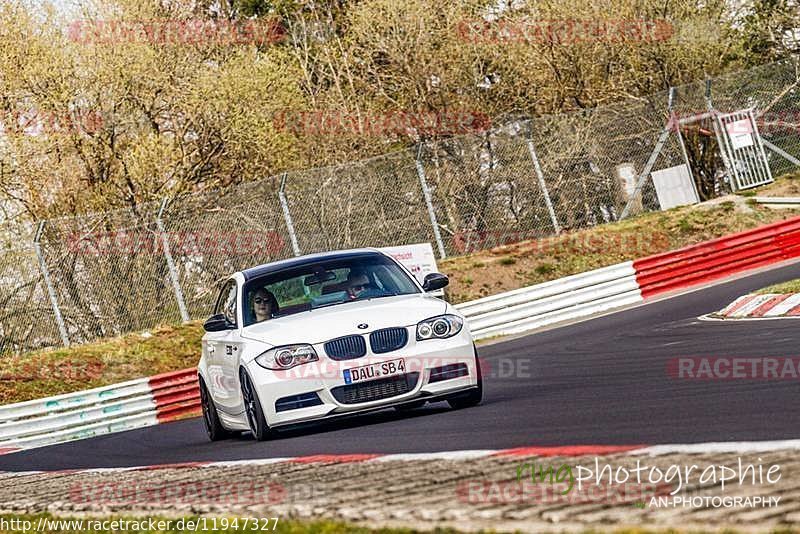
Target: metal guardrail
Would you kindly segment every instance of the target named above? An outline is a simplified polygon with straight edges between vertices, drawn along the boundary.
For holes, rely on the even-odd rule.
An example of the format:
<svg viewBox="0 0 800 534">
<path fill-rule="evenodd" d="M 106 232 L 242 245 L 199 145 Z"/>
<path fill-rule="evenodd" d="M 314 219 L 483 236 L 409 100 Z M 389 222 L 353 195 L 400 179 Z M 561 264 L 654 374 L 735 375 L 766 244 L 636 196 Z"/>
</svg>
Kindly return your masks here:
<svg viewBox="0 0 800 534">
<path fill-rule="evenodd" d="M 637 283 L 633 262 L 629 261 L 595 270 L 464 303 L 456 306 L 467 318 L 473 336 L 478 339 L 501 335 L 514 334 L 540 327 L 587 316 L 607 310 L 641 302 L 642 298 Z"/>
<path fill-rule="evenodd" d="M 473 335 L 476 339 L 519 333 L 541 327 L 589 316 L 601 312 L 638 303 L 652 296 L 697 285 L 741 272 L 800 257 L 800 216 L 790 219 L 630 262 L 623 263 L 457 305 L 458 309 L 467 317 Z"/>
<path fill-rule="evenodd" d="M 147 378 L 142 378 L 108 386 L 100 387 L 94 389 L 17 403 L 4 406 L 0 406 L 0 436 L 5 425 L 10 421 L 23 419 L 47 413 L 51 413 L 94 405 L 136 395 L 146 394 L 150 392 Z"/>
<path fill-rule="evenodd" d="M 800 216 L 746 231 L 737 233 L 635 261 L 633 265 L 636 271 L 637 281 L 645 298 L 658 294 L 701 284 L 734 274 L 795 258 L 800 257 Z"/>
<path fill-rule="evenodd" d="M 800 197 L 774 197 L 756 196 L 752 198 L 755 203 L 769 206 L 770 205 L 778 205 L 787 207 L 796 206 L 800 206 Z"/>
<path fill-rule="evenodd" d="M 184 416 L 199 413 L 199 394 L 195 368 L 111 385 L 89 390 L 18 403 L 0 407 L 0 449 L 8 452 L 18 449 L 36 447 L 152 425 Z"/>
</svg>

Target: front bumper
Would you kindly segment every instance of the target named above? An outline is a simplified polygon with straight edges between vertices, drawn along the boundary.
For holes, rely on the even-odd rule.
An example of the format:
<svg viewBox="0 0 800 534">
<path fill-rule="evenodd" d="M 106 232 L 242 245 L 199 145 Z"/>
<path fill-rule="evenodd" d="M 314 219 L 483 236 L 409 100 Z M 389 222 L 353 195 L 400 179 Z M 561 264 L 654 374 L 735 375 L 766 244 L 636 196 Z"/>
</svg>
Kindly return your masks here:
<svg viewBox="0 0 800 534">
<path fill-rule="evenodd" d="M 256 388 L 268 425 L 274 427 L 373 410 L 406 403 L 417 399 L 438 398 L 475 387 L 478 381 L 477 360 L 472 338 L 466 325 L 459 334 L 447 339 L 434 339 L 416 342 L 414 327 L 409 327 L 409 339 L 407 344 L 399 350 L 376 355 L 369 351 L 365 356 L 351 360 L 335 361 L 327 356 L 322 344 L 314 345 L 320 361 L 302 365 L 286 371 L 276 371 L 265 369 L 253 361 L 247 365 L 246 369 Z M 389 397 L 369 401 L 369 395 L 361 395 L 345 399 L 341 388 L 348 386 L 344 377 L 345 371 L 370 364 L 403 359 L 406 367 L 405 374 L 419 373 L 411 389 L 401 388 L 396 395 L 393 390 L 382 385 L 366 388 Z M 285 398 L 306 394 L 316 394 L 321 404 L 285 410 Z M 466 367 L 466 374 L 459 376 L 431 381 L 431 371 L 445 367 L 449 369 Z M 363 381 L 358 384 L 377 384 L 381 379 Z M 281 412 L 275 408 L 279 399 L 284 408 Z"/>
</svg>

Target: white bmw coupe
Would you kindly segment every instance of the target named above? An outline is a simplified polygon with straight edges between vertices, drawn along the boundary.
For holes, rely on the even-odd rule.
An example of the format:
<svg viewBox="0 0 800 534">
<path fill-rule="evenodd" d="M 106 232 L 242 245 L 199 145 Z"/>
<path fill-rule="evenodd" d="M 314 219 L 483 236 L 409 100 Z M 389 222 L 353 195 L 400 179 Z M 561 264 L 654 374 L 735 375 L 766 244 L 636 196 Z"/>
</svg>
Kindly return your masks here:
<svg viewBox="0 0 800 534">
<path fill-rule="evenodd" d="M 477 405 L 482 399 L 482 381 L 475 346 L 464 317 L 449 304 L 428 293 L 448 285 L 447 277 L 437 273 L 427 275 L 422 286 L 401 263 L 373 248 L 309 255 L 263 265 L 232 274 L 223 284 L 212 315 L 205 323 L 201 357 L 198 367 L 200 393 L 205 425 L 210 440 L 222 439 L 237 431 L 251 431 L 257 440 L 268 439 L 277 427 L 388 408 L 412 409 L 431 401 L 446 400 L 453 409 Z"/>
</svg>

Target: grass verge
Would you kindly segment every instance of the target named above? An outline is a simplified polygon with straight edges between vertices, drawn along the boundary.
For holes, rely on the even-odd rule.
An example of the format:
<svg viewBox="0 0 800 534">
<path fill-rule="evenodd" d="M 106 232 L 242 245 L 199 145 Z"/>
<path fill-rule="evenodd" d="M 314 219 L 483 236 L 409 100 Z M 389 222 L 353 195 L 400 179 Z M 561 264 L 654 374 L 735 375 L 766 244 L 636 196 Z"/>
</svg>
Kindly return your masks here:
<svg viewBox="0 0 800 534">
<path fill-rule="evenodd" d="M 792 173 L 785 174 L 773 183 L 757 188 L 744 191 L 740 194 L 744 196 L 790 197 L 796 197 L 800 196 L 800 171 Z"/>
<path fill-rule="evenodd" d="M 800 293 L 800 278 L 768 286 L 757 291 L 756 294 L 781 294 Z"/>
<path fill-rule="evenodd" d="M 16 355 L 7 355 L 0 359 L 0 404 L 5 404 L 87 389 L 195 366 L 199 358 L 199 343 L 203 333 L 202 324 L 198 321 L 180 325 L 164 326 L 145 333 L 135 333 L 68 348 L 46 350 Z"/>
<path fill-rule="evenodd" d="M 774 210 L 749 204 L 741 198 L 647 214 L 626 221 L 573 232 L 564 232 L 558 237 L 525 241 L 440 261 L 439 269 L 450 277 L 448 300 L 458 303 L 677 248 L 798 215 L 795 210 Z M 202 326 L 199 321 L 188 324 L 165 326 L 143 333 L 135 333 L 66 349 L 46 350 L 17 355 L 5 355 L 0 361 L 0 405 L 91 388 L 194 366 L 198 360 Z"/>
<path fill-rule="evenodd" d="M 574 232 L 566 232 L 557 237 L 520 242 L 438 262 L 441 271 L 450 276 L 449 297 L 452 302 L 461 302 L 550 280 L 694 244 L 725 235 L 753 228 L 797 215 L 797 210 L 774 210 L 757 205 L 751 205 L 741 198 L 735 201 L 727 201 L 646 214 L 629 220 Z"/>
</svg>

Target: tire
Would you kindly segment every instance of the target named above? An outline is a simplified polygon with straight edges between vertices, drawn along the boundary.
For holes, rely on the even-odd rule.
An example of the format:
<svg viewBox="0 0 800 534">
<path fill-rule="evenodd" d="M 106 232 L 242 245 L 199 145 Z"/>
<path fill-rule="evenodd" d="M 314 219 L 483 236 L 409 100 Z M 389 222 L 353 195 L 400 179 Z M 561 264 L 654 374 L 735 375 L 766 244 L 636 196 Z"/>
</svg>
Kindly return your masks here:
<svg viewBox="0 0 800 534">
<path fill-rule="evenodd" d="M 202 378 L 199 378 L 199 384 L 201 404 L 204 424 L 208 437 L 212 441 L 219 441 L 231 437 L 232 433 L 224 428 L 220 420 L 215 406 L 211 399 L 210 395 Z"/>
<path fill-rule="evenodd" d="M 269 439 L 273 436 L 273 432 L 267 424 L 259 398 L 255 388 L 249 376 L 243 368 L 240 372 L 240 378 L 242 394 L 248 425 L 253 435 L 257 441 L 264 441 Z"/>
<path fill-rule="evenodd" d="M 477 355 L 477 350 L 473 344 L 475 356 L 475 360 L 477 375 L 477 387 L 470 390 L 468 392 L 451 397 L 447 401 L 451 408 L 456 410 L 476 406 L 482 401 L 483 385 L 482 374 L 479 361 Z"/>
</svg>

